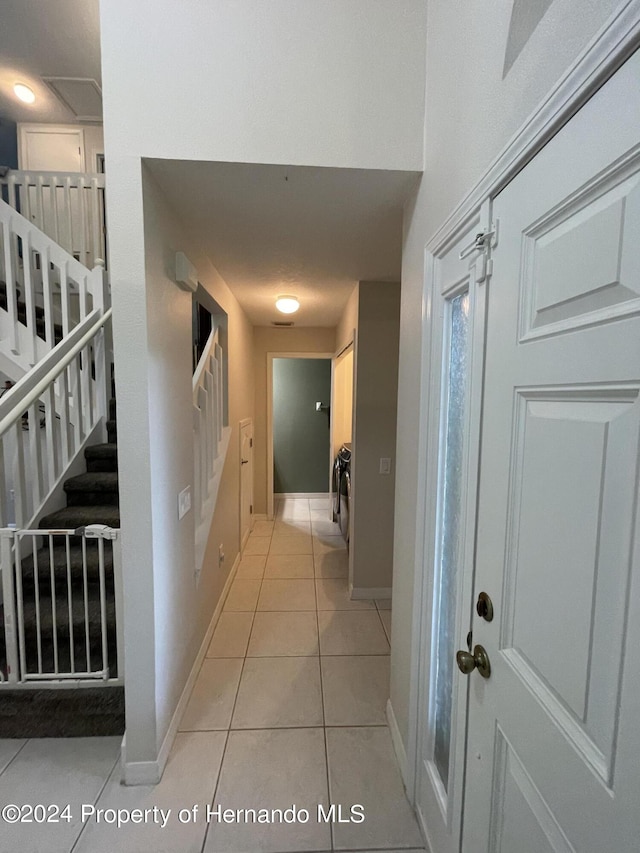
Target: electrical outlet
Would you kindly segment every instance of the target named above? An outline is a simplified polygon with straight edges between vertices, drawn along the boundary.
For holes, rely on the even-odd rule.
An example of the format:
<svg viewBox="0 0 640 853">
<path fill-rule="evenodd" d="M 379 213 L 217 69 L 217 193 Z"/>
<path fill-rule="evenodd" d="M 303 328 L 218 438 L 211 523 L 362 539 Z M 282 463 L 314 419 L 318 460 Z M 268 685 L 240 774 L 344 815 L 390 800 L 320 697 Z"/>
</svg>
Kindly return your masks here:
<svg viewBox="0 0 640 853">
<path fill-rule="evenodd" d="M 223 567 L 225 557 L 223 544 L 221 543 L 219 546 L 219 567 Z"/>
<path fill-rule="evenodd" d="M 191 509 L 191 487 L 188 486 L 178 494 L 178 516 L 180 521 Z"/>
<path fill-rule="evenodd" d="M 382 474 L 387 475 L 391 473 L 391 458 L 380 458 L 379 469 L 379 473 Z"/>
</svg>

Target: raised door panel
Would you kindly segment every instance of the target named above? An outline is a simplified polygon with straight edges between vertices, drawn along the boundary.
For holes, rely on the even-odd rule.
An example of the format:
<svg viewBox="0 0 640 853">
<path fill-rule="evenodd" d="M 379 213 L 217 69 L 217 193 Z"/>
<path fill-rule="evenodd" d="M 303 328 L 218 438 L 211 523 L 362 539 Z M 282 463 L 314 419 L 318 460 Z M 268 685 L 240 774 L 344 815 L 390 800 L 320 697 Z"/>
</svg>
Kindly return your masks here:
<svg viewBox="0 0 640 853">
<path fill-rule="evenodd" d="M 493 598 L 495 617 L 492 623 L 473 617 L 473 642 L 485 647 L 493 668 L 489 680 L 471 673 L 463 853 L 519 853 L 523 850 L 635 853 L 639 834 L 640 750 L 637 728 L 640 687 L 634 656 L 640 644 L 640 601 L 633 589 L 640 584 L 639 508 L 640 434 L 640 263 L 638 259 L 640 159 L 639 89 L 640 53 L 625 65 L 494 200 L 493 215 L 501 223 L 489 291 L 476 559 L 476 597 L 482 589 Z"/>
<path fill-rule="evenodd" d="M 614 165 L 525 230 L 523 237 L 521 339 L 528 340 L 634 314 L 640 312 L 640 254 L 632 250 L 640 232 L 640 178 L 638 174 L 639 152 L 635 151 Z"/>
<path fill-rule="evenodd" d="M 520 389 L 516 397 L 513 444 L 514 449 L 506 551 L 501 649 L 517 673 L 545 705 L 551 716 L 609 786 L 611 782 L 622 654 L 625 638 L 625 604 L 633 531 L 634 495 L 640 433 L 639 387 L 606 388 Z M 611 613 L 623 617 L 612 622 Z"/>
</svg>

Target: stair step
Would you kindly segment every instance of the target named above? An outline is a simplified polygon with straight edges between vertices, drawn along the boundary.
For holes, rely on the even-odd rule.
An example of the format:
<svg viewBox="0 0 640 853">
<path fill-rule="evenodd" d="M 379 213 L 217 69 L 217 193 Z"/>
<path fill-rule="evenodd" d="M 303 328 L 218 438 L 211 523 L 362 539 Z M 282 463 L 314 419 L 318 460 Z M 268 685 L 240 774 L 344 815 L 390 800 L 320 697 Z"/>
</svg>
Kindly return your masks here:
<svg viewBox="0 0 640 853">
<path fill-rule="evenodd" d="M 117 472 L 117 443 L 103 443 L 85 448 L 85 458 L 88 472 L 92 473 L 99 472 Z"/>
<path fill-rule="evenodd" d="M 99 587 L 89 588 L 87 597 L 88 637 L 85 628 L 85 611 L 84 596 L 76 591 L 72 599 L 71 627 L 66 591 L 55 596 L 56 615 L 55 624 L 51 597 L 40 591 L 38 610 L 34 591 L 23 596 L 24 654 L 26 672 L 54 672 L 56 668 L 55 648 L 57 643 L 57 666 L 59 671 L 64 672 L 102 669 L 102 638 Z M 107 592 L 106 605 L 106 626 L 107 660 L 111 675 L 115 675 L 117 656 L 116 619 L 114 596 Z M 3 647 L 0 651 L 0 668 L 5 675 L 7 668 Z M 4 632 L 4 616 L 0 612 L 0 631 Z M 87 641 L 89 646 L 89 658 L 87 661 Z M 72 662 L 71 649 L 73 649 L 73 667 Z"/>
<path fill-rule="evenodd" d="M 71 544 L 69 550 L 69 564 L 67 567 L 67 551 L 64 545 L 55 545 L 51 554 L 48 545 L 39 549 L 36 553 L 38 569 L 38 581 L 41 590 L 49 591 L 51 583 L 51 556 L 53 564 L 55 582 L 63 585 L 65 590 L 69 571 L 73 588 L 82 583 L 84 578 L 83 563 L 83 550 L 81 544 Z M 99 582 L 99 559 L 98 540 L 86 540 L 87 581 L 91 584 Z M 23 590 L 31 590 L 34 585 L 34 556 L 30 554 L 21 561 Z M 104 552 L 105 576 L 112 585 L 113 563 L 113 553 L 110 541 L 104 541 Z"/>
<path fill-rule="evenodd" d="M 39 527 L 43 529 L 75 529 L 92 524 L 103 524 L 115 528 L 120 528 L 120 515 L 118 506 L 110 505 L 95 505 L 90 506 L 69 506 L 45 516 L 40 520 Z"/>
<path fill-rule="evenodd" d="M 50 550 L 48 542 L 34 554 L 24 557 L 21 563 L 24 652 L 27 672 L 37 672 L 39 659 L 43 673 L 53 673 L 56 641 L 59 672 L 102 668 L 102 644 L 98 541 L 86 540 L 87 619 L 85 623 L 83 548 L 79 540 L 72 538 L 68 553 L 62 539 L 54 539 L 57 544 Z M 105 682 L 85 681 L 86 686 L 77 689 L 60 681 L 60 689 L 42 688 L 15 690 L 7 686 L 0 693 L 0 738 L 118 736 L 124 733 L 124 688 L 106 686 Z M 64 485 L 68 506 L 42 518 L 39 526 L 44 529 L 77 529 L 92 524 L 104 524 L 119 529 L 115 385 L 112 368 L 111 382 L 113 398 L 109 400 L 108 442 L 85 449 L 87 473 L 69 478 Z M 116 631 L 112 543 L 104 541 L 104 556 L 106 604 L 106 643 L 110 678 L 117 678 Z M 7 666 L 4 633 L 4 612 L 0 604 L 0 674 L 7 678 Z M 44 340 L 46 327 L 43 307 L 34 306 L 35 333 Z M 26 325 L 27 307 L 17 294 L 17 320 Z M 7 286 L 0 280 L 0 307 L 7 309 Z M 62 325 L 54 322 L 53 331 L 56 344 L 63 338 Z M 72 602 L 70 615 L 68 592 L 69 578 Z M 52 600 L 52 572 L 55 592 Z M 36 604 L 36 579 L 38 592 L 38 608 Z M 87 643 L 90 657 L 87 663 Z"/>
<path fill-rule="evenodd" d="M 44 319 L 36 319 L 36 331 L 39 337 L 45 340 L 46 330 L 46 324 Z M 55 343 L 59 343 L 63 337 L 63 327 L 57 323 L 53 325 Z M 26 313 L 23 318 L 18 315 L 19 321 L 26 325 Z"/>
<path fill-rule="evenodd" d="M 3 689 L 0 707 L 0 738 L 116 736 L 124 734 L 124 689 L 120 687 L 89 687 L 77 689 L 45 689 L 23 690 Z"/>
<path fill-rule="evenodd" d="M 101 634 L 100 587 L 89 587 L 87 594 L 87 606 L 91 637 L 100 640 Z M 53 619 L 52 598 L 40 591 L 40 627 L 43 643 L 52 638 L 54 620 Z M 68 599 L 65 592 L 56 595 L 55 602 L 58 639 L 69 638 L 69 625 Z M 85 619 L 84 614 L 84 596 L 77 593 L 72 596 L 72 625 L 75 638 L 84 640 Z M 37 615 L 35 595 L 26 593 L 23 598 L 24 627 L 26 635 L 35 635 L 37 631 Z M 116 622 L 114 597 L 106 594 L 106 619 L 108 627 L 114 628 Z M 4 625 L 4 618 L 0 616 L 0 625 Z"/>
<path fill-rule="evenodd" d="M 90 472 L 67 479 L 64 484 L 64 490 L 66 494 L 68 506 L 105 506 L 109 504 L 118 505 L 118 472 Z"/>
<path fill-rule="evenodd" d="M 34 305 L 34 313 L 36 320 L 36 331 L 39 337 L 44 339 L 45 331 L 45 308 L 39 305 Z M 27 309 L 26 303 L 21 299 L 17 297 L 16 304 L 17 319 L 21 324 L 26 325 Z M 8 310 L 8 299 L 6 282 L 0 280 L 0 308 L 4 310 Z M 59 324 L 54 324 L 54 335 L 55 343 L 59 343 L 63 337 L 63 327 Z"/>
</svg>

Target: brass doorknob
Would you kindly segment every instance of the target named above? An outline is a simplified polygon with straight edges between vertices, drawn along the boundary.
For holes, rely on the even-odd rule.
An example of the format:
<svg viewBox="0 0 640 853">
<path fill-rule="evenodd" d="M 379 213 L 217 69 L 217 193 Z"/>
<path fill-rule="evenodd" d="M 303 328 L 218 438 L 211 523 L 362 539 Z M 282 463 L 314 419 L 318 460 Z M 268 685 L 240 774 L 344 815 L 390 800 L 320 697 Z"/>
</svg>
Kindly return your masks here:
<svg viewBox="0 0 640 853">
<path fill-rule="evenodd" d="M 470 674 L 476 668 L 480 675 L 485 678 L 490 678 L 491 670 L 489 659 L 485 649 L 480 645 L 476 645 L 471 653 L 460 649 L 456 654 L 456 659 L 457 665 L 461 672 L 466 675 Z"/>
</svg>

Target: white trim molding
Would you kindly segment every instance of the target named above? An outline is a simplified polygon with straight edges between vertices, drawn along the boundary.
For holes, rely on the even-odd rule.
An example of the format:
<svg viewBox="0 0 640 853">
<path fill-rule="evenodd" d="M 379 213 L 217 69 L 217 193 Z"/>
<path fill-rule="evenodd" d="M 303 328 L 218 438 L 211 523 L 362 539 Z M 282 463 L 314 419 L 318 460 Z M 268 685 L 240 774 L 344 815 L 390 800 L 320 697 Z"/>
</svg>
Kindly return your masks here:
<svg viewBox="0 0 640 853">
<path fill-rule="evenodd" d="M 427 248 L 437 255 L 443 254 L 446 248 L 486 199 L 495 197 L 523 167 L 529 161 L 640 46 L 640 0 L 627 0 L 611 17 L 577 57 L 565 73 L 492 162 L 483 175 L 427 243 Z"/>
<path fill-rule="evenodd" d="M 238 460 L 239 470 L 239 508 L 240 552 L 243 552 L 249 537 L 253 529 L 255 517 L 253 513 L 253 507 L 255 498 L 254 493 L 254 438 L 253 419 L 249 417 L 239 420 L 238 443 L 238 450 L 239 456 Z M 249 515 L 249 526 L 243 534 L 242 527 L 242 509 L 243 491 L 242 487 L 243 467 L 243 443 L 242 432 L 245 427 L 251 427 L 250 438 L 250 448 L 251 452 L 250 465 L 250 503 L 251 509 Z"/>
<path fill-rule="evenodd" d="M 205 656 L 221 614 L 232 583 L 235 578 L 242 554 L 238 553 L 223 589 L 181 695 L 173 715 L 157 757 L 155 761 L 127 762 L 126 757 L 126 733 L 123 739 L 121 749 L 122 783 L 127 786 L 148 785 L 155 785 L 161 780 L 180 722 L 185 710 Z"/>
<path fill-rule="evenodd" d="M 437 452 L 437 441 L 428 433 L 434 407 L 439 401 L 430 399 L 430 366 L 432 358 L 435 260 L 446 253 L 474 219 L 480 217 L 483 204 L 494 198 L 640 46 L 640 0 L 629 0 L 622 4 L 580 54 L 449 216 L 425 244 L 424 276 L 422 306 L 422 347 L 420 389 L 420 414 L 418 467 L 424 472 Z M 422 668 L 424 622 L 423 615 L 431 594 L 430 579 L 425 569 L 425 559 L 433 542 L 433 524 L 427 520 L 428 510 L 427 477 L 419 482 L 416 507 L 415 573 L 412 624 L 408 734 L 406 751 L 390 704 L 386 708 L 394 746 L 410 801 L 415 804 L 420 712 L 425 702 Z"/>
<path fill-rule="evenodd" d="M 391 599 L 392 595 L 392 587 L 377 588 L 354 587 L 350 585 L 350 596 L 352 600 L 378 600 Z"/>
<path fill-rule="evenodd" d="M 389 698 L 386 705 L 386 716 L 392 742 L 403 780 L 407 775 L 407 756 L 402 739 L 391 701 Z"/>
<path fill-rule="evenodd" d="M 277 358 L 322 359 L 332 361 L 334 354 L 325 352 L 299 352 L 267 352 L 267 442 L 267 518 L 271 521 L 274 517 L 274 478 L 273 472 L 274 468 L 273 449 L 273 360 Z M 331 442 L 329 442 L 328 478 L 326 483 L 330 484 L 332 460 L 331 455 Z M 330 418 L 329 435 L 332 435 L 333 413 L 331 409 Z M 333 371 L 332 373 L 331 400 L 333 400 Z M 298 494 L 297 497 L 304 497 L 308 495 Z"/>
</svg>

